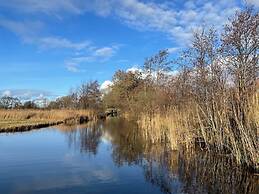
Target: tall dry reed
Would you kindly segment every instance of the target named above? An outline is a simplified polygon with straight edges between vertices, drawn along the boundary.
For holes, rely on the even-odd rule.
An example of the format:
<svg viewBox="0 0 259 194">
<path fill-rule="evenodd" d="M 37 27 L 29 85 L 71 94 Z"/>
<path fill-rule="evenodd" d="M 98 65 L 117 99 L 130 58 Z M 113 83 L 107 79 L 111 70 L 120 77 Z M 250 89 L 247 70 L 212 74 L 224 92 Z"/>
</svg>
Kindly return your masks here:
<svg viewBox="0 0 259 194">
<path fill-rule="evenodd" d="M 256 95 L 251 100 L 248 107 L 243 112 L 245 120 L 241 120 L 235 107 L 226 106 L 220 109 L 209 109 L 208 107 L 205 109 L 198 105 L 189 107 L 188 109 L 184 110 L 171 109 L 162 113 L 158 111 L 154 114 L 145 114 L 141 115 L 138 121 L 139 126 L 143 129 L 142 132 L 145 138 L 152 143 L 164 142 L 169 143 L 171 149 L 178 149 L 180 144 L 189 147 L 196 145 L 197 143 L 202 143 L 204 148 L 215 153 L 222 154 L 227 154 L 233 157 L 238 164 L 242 164 L 255 169 L 259 169 L 259 148 L 258 139 L 259 117 L 259 103 L 258 96 Z M 230 104 L 235 102 L 232 101 Z"/>
<path fill-rule="evenodd" d="M 138 121 L 139 126 L 143 129 L 142 132 L 144 137 L 152 143 L 156 143 L 161 142 L 167 143 L 172 150 L 178 149 L 179 145 L 183 145 L 189 146 L 192 140 L 193 132 L 188 126 L 190 126 L 190 118 L 191 112 L 181 112 L 175 109 L 172 109 L 165 112 L 159 112 L 150 115 L 146 114 L 141 115 Z"/>
</svg>

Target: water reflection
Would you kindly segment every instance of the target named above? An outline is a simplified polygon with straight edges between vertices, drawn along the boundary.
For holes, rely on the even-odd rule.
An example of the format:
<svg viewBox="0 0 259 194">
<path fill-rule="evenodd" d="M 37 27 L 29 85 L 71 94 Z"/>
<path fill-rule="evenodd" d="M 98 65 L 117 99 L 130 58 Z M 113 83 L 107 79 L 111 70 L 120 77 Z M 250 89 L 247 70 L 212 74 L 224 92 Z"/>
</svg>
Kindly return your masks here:
<svg viewBox="0 0 259 194">
<path fill-rule="evenodd" d="M 91 123 L 87 125 L 78 127 L 76 131 L 75 128 L 61 127 L 60 130 L 66 135 L 68 143 L 71 147 L 79 148 L 82 153 L 96 155 L 101 141 L 106 141 L 111 143 L 112 149 L 112 157 L 115 164 L 119 167 L 126 165 L 137 165 L 142 167 L 144 176 L 146 181 L 160 188 L 163 193 L 223 193 L 244 194 L 259 193 L 258 182 L 259 184 L 258 176 L 252 175 L 234 166 L 229 158 L 217 156 L 213 156 L 207 153 L 200 153 L 187 151 L 183 149 L 173 152 L 167 149 L 167 145 L 152 145 L 145 140 L 144 136 L 133 122 L 127 122 L 124 120 L 112 119 L 105 122 L 97 123 Z"/>
<path fill-rule="evenodd" d="M 202 153 L 198 154 L 179 154 L 179 177 L 181 182 L 185 183 L 183 187 L 183 191 L 187 193 L 194 191 L 193 193 L 233 193 L 240 194 L 257 193 L 259 192 L 258 183 L 258 176 L 249 173 L 239 168 L 232 164 L 231 159 L 227 158 L 223 156 L 213 156 L 206 153 Z"/>
<path fill-rule="evenodd" d="M 57 127 L 60 130 L 66 135 L 69 147 L 73 147 L 83 153 L 86 153 L 96 155 L 99 143 L 100 143 L 103 132 L 103 128 L 101 124 L 102 123 L 90 123 L 86 125 L 75 126 L 71 126 L 61 125 Z"/>
</svg>

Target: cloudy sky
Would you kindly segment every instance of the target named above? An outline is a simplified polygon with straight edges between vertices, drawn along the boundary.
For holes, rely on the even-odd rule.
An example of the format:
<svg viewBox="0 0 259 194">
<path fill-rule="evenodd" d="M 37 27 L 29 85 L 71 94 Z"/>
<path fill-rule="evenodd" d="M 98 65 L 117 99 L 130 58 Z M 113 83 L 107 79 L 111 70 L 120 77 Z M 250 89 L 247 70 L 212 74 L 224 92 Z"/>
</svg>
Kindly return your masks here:
<svg viewBox="0 0 259 194">
<path fill-rule="evenodd" d="M 176 0 L 161 1 L 157 0 L 75 0 L 0 0 L 0 95 L 35 96 L 56 96 L 65 95 L 71 87 L 79 85 L 83 81 L 97 79 L 101 84 L 106 80 L 110 80 L 114 72 L 119 69 L 127 69 L 141 66 L 145 58 L 164 48 L 168 48 L 172 55 L 176 56 L 189 42 L 193 29 L 203 25 L 213 25 L 218 29 L 238 10 L 244 8 L 244 2 L 240 0 L 192 0 L 188 1 Z M 247 0 L 248 4 L 259 6 L 258 0 Z"/>
</svg>

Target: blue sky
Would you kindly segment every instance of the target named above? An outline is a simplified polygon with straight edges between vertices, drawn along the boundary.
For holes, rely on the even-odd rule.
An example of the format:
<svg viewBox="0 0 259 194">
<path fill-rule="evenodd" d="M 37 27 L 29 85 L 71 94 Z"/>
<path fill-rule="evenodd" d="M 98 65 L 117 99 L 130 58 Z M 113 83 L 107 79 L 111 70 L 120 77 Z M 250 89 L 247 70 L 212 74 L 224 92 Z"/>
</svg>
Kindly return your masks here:
<svg viewBox="0 0 259 194">
<path fill-rule="evenodd" d="M 174 0 L 163 1 L 115 0 L 0 0 L 0 95 L 12 95 L 24 98 L 43 96 L 55 97 L 67 94 L 70 88 L 78 86 L 81 82 L 96 79 L 101 83 L 112 78 L 115 71 L 119 69 L 126 70 L 133 67 L 141 67 L 145 58 L 152 55 L 161 49 L 168 48 L 173 58 L 178 55 L 181 50 L 190 42 L 191 34 L 193 30 L 203 25 L 213 25 L 219 30 L 229 17 L 244 6 L 243 1 L 225 0 L 210 1 L 206 0 L 192 0 L 188 1 Z M 247 0 L 248 3 L 258 8 L 258 0 Z"/>
</svg>

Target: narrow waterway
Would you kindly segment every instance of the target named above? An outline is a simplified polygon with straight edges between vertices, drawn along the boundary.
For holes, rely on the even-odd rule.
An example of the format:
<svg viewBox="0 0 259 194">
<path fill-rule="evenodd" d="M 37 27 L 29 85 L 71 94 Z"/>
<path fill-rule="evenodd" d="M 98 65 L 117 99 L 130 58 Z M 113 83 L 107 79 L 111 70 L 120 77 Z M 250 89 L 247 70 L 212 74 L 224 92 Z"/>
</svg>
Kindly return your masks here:
<svg viewBox="0 0 259 194">
<path fill-rule="evenodd" d="M 19 133 L 0 134 L 0 194 L 7 194 L 11 193 L 16 194 L 45 193 L 43 194 L 56 193 L 60 194 L 73 193 L 95 194 L 99 193 L 108 194 L 125 194 L 186 193 L 236 193 L 240 194 L 253 193 L 259 193 L 258 182 L 259 184 L 258 176 L 253 175 L 232 166 L 228 167 L 229 161 L 227 158 L 212 157 L 207 154 L 191 154 L 184 151 L 168 151 L 165 145 L 151 145 L 144 141 L 139 130 L 135 129 L 135 125 L 122 120 L 117 119 L 104 122 L 71 127 L 65 126 L 59 126 Z"/>
</svg>

